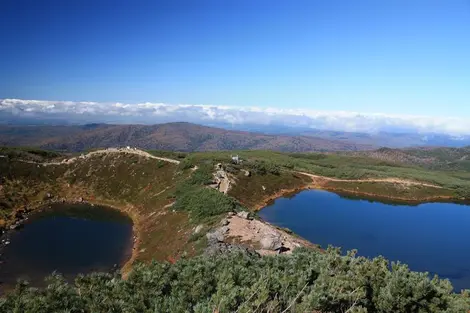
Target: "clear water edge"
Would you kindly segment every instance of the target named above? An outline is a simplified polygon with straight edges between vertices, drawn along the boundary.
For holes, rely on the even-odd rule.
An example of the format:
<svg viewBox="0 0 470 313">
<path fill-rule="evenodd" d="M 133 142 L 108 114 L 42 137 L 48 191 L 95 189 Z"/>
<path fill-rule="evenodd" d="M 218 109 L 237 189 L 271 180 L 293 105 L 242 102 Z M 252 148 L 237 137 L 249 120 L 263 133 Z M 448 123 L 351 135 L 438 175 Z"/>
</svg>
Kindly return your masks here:
<svg viewBox="0 0 470 313">
<path fill-rule="evenodd" d="M 37 213 L 32 214 L 22 228 L 9 234 L 10 244 L 2 248 L 0 260 L 0 289 L 6 290 L 12 288 L 18 279 L 28 280 L 32 286 L 40 287 L 44 285 L 44 278 L 55 271 L 62 274 L 67 280 L 71 281 L 80 273 L 84 274 L 96 271 L 112 271 L 121 267 L 131 258 L 133 243 L 133 225 L 130 217 L 113 208 L 103 206 L 86 204 L 69 204 L 56 204 Z"/>
<path fill-rule="evenodd" d="M 305 190 L 285 198 L 280 198 L 258 212 L 261 218 L 273 225 L 290 228 L 293 232 L 315 244 L 319 244 L 323 247 L 330 245 L 341 247 L 344 252 L 357 248 L 359 255 L 370 257 L 382 255 L 391 261 L 399 261 L 408 264 L 412 270 L 438 274 L 442 278 L 449 278 L 457 290 L 470 287 L 470 243 L 467 239 L 470 234 L 470 206 L 451 203 L 428 203 L 416 205 L 388 204 L 377 201 L 345 197 L 324 190 Z"/>
</svg>

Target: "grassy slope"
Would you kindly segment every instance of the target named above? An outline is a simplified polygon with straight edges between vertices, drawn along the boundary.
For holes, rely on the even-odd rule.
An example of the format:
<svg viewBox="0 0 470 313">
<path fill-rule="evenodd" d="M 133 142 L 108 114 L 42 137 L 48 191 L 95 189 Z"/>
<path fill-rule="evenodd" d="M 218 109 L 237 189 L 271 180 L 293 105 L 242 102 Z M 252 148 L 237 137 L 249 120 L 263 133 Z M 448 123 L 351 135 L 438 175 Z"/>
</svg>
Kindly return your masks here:
<svg viewBox="0 0 470 313">
<path fill-rule="evenodd" d="M 239 154 L 241 158 L 251 162 L 258 160 L 263 160 L 275 165 L 282 169 L 282 176 L 244 177 L 240 174 L 236 174 L 238 181 L 231 194 L 249 206 L 263 202 L 266 197 L 266 193 L 261 191 L 260 186 L 274 186 L 266 191 L 273 194 L 282 189 L 288 190 L 305 187 L 305 181 L 296 180 L 291 172 L 300 171 L 328 177 L 344 179 L 386 178 L 391 177 L 429 183 L 441 186 L 443 188 L 420 187 L 412 186 L 405 188 L 399 185 L 370 183 L 342 182 L 331 182 L 318 186 L 314 186 L 333 190 L 337 189 L 359 194 L 375 194 L 381 197 L 415 201 L 437 198 L 470 198 L 467 192 L 470 188 L 470 173 L 462 170 L 458 171 L 434 170 L 421 166 L 381 160 L 372 157 L 314 153 L 293 153 L 289 154 L 270 151 L 239 151 L 234 152 L 222 151 L 218 152 L 195 153 L 186 157 L 187 162 L 194 163 L 212 161 L 227 162 L 231 154 Z"/>
<path fill-rule="evenodd" d="M 160 260 L 178 256 L 184 253 L 195 254 L 194 246 L 200 243 L 189 240 L 195 223 L 215 221 L 218 215 L 228 210 L 239 208 L 240 204 L 212 190 L 205 190 L 204 185 L 210 180 L 213 164 L 223 162 L 234 181 L 229 195 L 248 208 L 257 209 L 269 200 L 290 191 L 312 186 L 311 178 L 294 172 L 303 171 L 320 175 L 349 179 L 373 177 L 396 177 L 429 182 L 443 186 L 441 189 L 426 187 L 371 183 L 329 182 L 321 186 L 323 188 L 404 200 L 423 200 L 435 197 L 461 197 L 461 189 L 470 189 L 470 183 L 467 172 L 435 171 L 413 165 L 402 165 L 372 158 L 324 154 L 288 154 L 266 151 L 242 151 L 238 152 L 245 161 L 239 166 L 229 164 L 231 152 L 224 151 L 186 154 L 160 151 L 151 151 L 155 155 L 181 159 L 180 166 L 135 155 L 112 154 L 108 155 L 98 155 L 67 165 L 43 166 L 18 161 L 18 158 L 36 161 L 62 159 L 63 155 L 25 149 L 2 150 L 2 154 L 10 157 L 0 159 L 1 186 L 0 195 L 0 218 L 5 221 L 14 216 L 14 210 L 27 206 L 39 205 L 48 192 L 57 198 L 76 199 L 80 197 L 93 202 L 111 205 L 127 212 L 133 217 L 140 234 L 138 259 L 146 261 L 155 258 Z M 176 211 L 164 207 L 175 201 L 175 197 L 181 200 L 175 207 Z M 250 170 L 251 175 L 246 177 L 243 170 Z M 196 165 L 200 168 L 194 172 L 190 169 Z"/>
<path fill-rule="evenodd" d="M 186 246 L 192 228 L 185 213 L 179 212 L 173 212 L 163 207 L 174 201 L 172 198 L 178 182 L 183 180 L 189 175 L 189 171 L 181 172 L 175 164 L 149 159 L 134 155 L 114 155 L 99 155 L 67 165 L 42 166 L 6 159 L 0 160 L 0 169 L 3 179 L 3 185 L 0 195 L 0 212 L 4 221 L 14 216 L 14 211 L 25 206 L 34 207 L 42 203 L 47 192 L 59 199 L 64 198 L 72 201 L 81 197 L 91 202 L 105 204 L 113 206 L 129 213 L 133 218 L 140 235 L 138 248 L 140 252 L 137 259 L 144 260 L 149 260 L 154 258 L 162 260 L 182 253 L 185 248 L 192 249 Z M 174 236 L 177 231 L 179 236 Z"/>
<path fill-rule="evenodd" d="M 238 172 L 235 176 L 236 181 L 229 193 L 229 195 L 237 199 L 246 206 L 253 209 L 258 209 L 264 206 L 268 201 L 288 193 L 297 191 L 308 186 L 310 182 L 310 179 L 304 175 L 287 172 L 283 172 L 278 175 L 271 174 L 259 175 L 253 174 L 249 177 L 246 177 L 243 172 Z"/>
<path fill-rule="evenodd" d="M 64 156 L 28 150 L 8 151 L 9 158 L 0 158 L 1 187 L 0 192 L 0 212 L 4 219 L 12 218 L 15 210 L 27 205 L 33 207 L 41 203 L 48 192 L 56 198 L 76 199 L 82 197 L 89 201 L 113 206 L 129 213 L 135 222 L 139 235 L 137 261 L 176 259 L 185 253 L 193 255 L 204 246 L 204 236 L 194 237 L 192 230 L 196 222 L 210 223 L 221 219 L 219 215 L 228 210 L 235 210 L 241 207 L 236 199 L 249 208 L 256 208 L 274 195 L 311 185 L 311 178 L 294 172 L 300 171 L 340 178 L 399 177 L 436 183 L 446 187 L 441 189 L 403 186 L 394 184 L 329 182 L 322 187 L 360 192 L 399 197 L 425 198 L 431 195 L 456 196 L 456 187 L 464 187 L 467 182 L 465 172 L 430 171 L 419 166 L 406 166 L 360 157 L 314 154 L 286 154 L 264 151 L 243 151 L 239 153 L 245 161 L 240 166 L 229 164 L 230 152 L 176 154 L 157 151 L 151 152 L 157 156 L 176 157 L 182 161 L 179 165 L 128 154 L 110 154 L 96 155 L 67 165 L 41 166 L 17 160 L 44 161 L 60 159 Z M 352 290 L 364 290 L 360 303 L 375 312 L 378 306 L 384 306 L 383 312 L 415 311 L 400 307 L 391 300 L 407 295 L 413 306 L 414 296 L 422 294 L 422 287 L 429 291 L 429 304 L 423 305 L 432 312 L 468 310 L 468 296 L 452 295 L 448 282 L 438 283 L 439 287 L 431 287 L 426 274 L 409 274 L 405 266 L 400 272 L 389 272 L 386 264 L 380 266 L 382 282 L 373 288 L 386 295 L 391 285 L 397 295 L 386 301 L 372 296 L 366 292 L 369 276 L 372 283 L 376 284 L 376 274 L 366 274 L 377 269 L 378 260 L 356 262 L 342 257 L 340 272 L 344 270 L 344 280 L 337 281 L 338 274 L 331 275 L 330 256 L 336 266 L 340 260 L 338 256 L 310 251 L 301 258 L 296 255 L 283 258 L 242 259 L 251 264 L 261 264 L 259 268 L 270 272 L 278 264 L 290 273 L 280 272 L 274 275 L 271 283 L 265 284 L 264 273 L 258 278 L 249 273 L 248 277 L 256 277 L 255 282 L 241 283 L 241 287 L 256 284 L 255 290 L 261 290 L 259 302 L 267 308 L 273 306 L 285 309 L 301 289 L 308 285 L 307 293 L 314 298 L 301 298 L 298 309 L 321 309 L 333 311 L 357 304 L 354 299 L 338 303 L 334 300 L 346 286 Z M 92 292 L 99 297 L 108 290 L 112 296 L 118 294 L 118 289 L 124 292 L 114 298 L 121 300 L 121 306 L 140 302 L 129 296 L 148 293 L 155 302 L 148 307 L 167 305 L 174 311 L 184 311 L 171 306 L 182 301 L 177 295 L 194 294 L 194 286 L 214 287 L 214 279 L 220 279 L 216 289 L 204 296 L 195 293 L 188 303 L 192 309 L 196 303 L 207 303 L 209 308 L 220 304 L 214 297 L 215 290 L 225 298 L 234 293 L 234 285 L 224 285 L 228 277 L 233 274 L 233 265 L 236 259 L 226 261 L 228 272 L 214 275 L 213 262 L 225 262 L 225 257 L 217 258 L 196 258 L 176 263 L 173 273 L 184 276 L 166 275 L 173 267 L 167 263 L 159 263 L 149 266 L 137 266 L 129 280 L 112 279 L 108 276 L 94 280 L 92 275 L 88 278 L 99 292 Z M 47 290 L 51 298 L 43 299 L 40 291 L 19 292 L 21 301 L 16 298 L 18 293 L 5 300 L 0 299 L 0 305 L 10 309 L 19 305 L 26 311 L 37 312 L 41 309 L 46 312 L 58 303 L 51 299 L 65 299 L 63 292 L 60 297 L 54 296 L 68 288 L 67 297 L 74 297 L 74 287 L 55 284 Z M 210 181 L 213 165 L 221 161 L 235 182 L 228 197 L 214 190 L 203 187 Z M 299 263 L 311 259 L 321 275 L 305 284 L 297 277 L 306 271 L 299 269 Z M 297 285 L 293 290 L 290 282 L 280 289 L 293 291 L 280 302 L 276 287 L 284 278 L 290 276 Z M 172 288 L 162 287 L 164 296 L 154 295 L 159 288 L 148 282 L 148 275 L 156 275 L 150 280 L 158 284 L 166 277 L 170 278 Z M 102 299 L 95 302 L 79 296 L 77 306 L 105 309 Z M 243 296 L 231 304 L 235 308 L 249 303 L 254 293 L 247 289 Z M 202 277 L 209 277 L 210 283 L 197 285 Z M 436 308 L 435 300 L 445 296 L 445 301 Z M 320 290 L 323 302 L 314 302 Z M 355 275 L 352 280 L 350 266 L 355 266 Z M 285 267 L 279 260 L 293 263 Z M 176 200 L 172 208 L 164 207 Z M 130 281 L 130 289 L 122 289 Z M 247 168 L 251 175 L 245 176 Z M 192 170 L 196 164 L 199 170 Z M 410 285 L 402 290 L 405 283 Z M 114 300 L 109 303 L 112 308 Z"/>
<path fill-rule="evenodd" d="M 413 186 L 390 183 L 356 182 L 352 183 L 330 181 L 326 183 L 322 188 L 335 191 L 336 192 L 350 194 L 374 198 L 382 198 L 385 200 L 393 200 L 403 202 L 418 202 L 427 201 L 448 200 L 452 200 L 456 198 L 455 191 L 448 189 L 440 189 L 424 186 Z"/>
</svg>

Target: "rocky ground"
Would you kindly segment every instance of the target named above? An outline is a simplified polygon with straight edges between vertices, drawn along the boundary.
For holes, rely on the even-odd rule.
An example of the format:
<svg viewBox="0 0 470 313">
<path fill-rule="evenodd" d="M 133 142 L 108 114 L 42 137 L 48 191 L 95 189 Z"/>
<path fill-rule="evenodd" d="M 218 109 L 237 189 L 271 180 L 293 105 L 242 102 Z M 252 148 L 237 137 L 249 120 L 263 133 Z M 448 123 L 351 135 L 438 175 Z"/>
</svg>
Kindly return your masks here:
<svg viewBox="0 0 470 313">
<path fill-rule="evenodd" d="M 256 253 L 261 255 L 280 254 L 284 253 L 289 255 L 296 247 L 306 246 L 313 247 L 311 243 L 295 236 L 268 223 L 252 218 L 251 213 L 247 212 L 238 212 L 237 214 L 229 213 L 227 217 L 222 220 L 219 226 L 211 232 L 207 233 L 208 246 L 205 252 L 208 254 L 213 254 L 222 253 L 228 251 L 241 251 L 251 253 Z"/>
<path fill-rule="evenodd" d="M 218 163 L 215 167 L 215 172 L 213 173 L 214 183 L 210 186 L 213 188 L 225 194 L 227 194 L 230 188 L 232 183 L 232 179 L 228 176 L 230 176 L 223 168 L 222 164 Z"/>
</svg>

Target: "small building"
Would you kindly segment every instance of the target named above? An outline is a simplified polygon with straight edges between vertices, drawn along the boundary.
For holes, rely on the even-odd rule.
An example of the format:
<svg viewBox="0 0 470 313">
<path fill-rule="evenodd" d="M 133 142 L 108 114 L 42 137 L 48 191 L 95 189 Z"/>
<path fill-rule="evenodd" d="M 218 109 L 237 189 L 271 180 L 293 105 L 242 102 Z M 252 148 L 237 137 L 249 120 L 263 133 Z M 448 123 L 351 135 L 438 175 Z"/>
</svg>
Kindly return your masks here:
<svg viewBox="0 0 470 313">
<path fill-rule="evenodd" d="M 239 155 L 235 155 L 237 156 L 231 156 L 232 162 L 236 164 L 239 164 L 241 160 L 240 161 Z"/>
<path fill-rule="evenodd" d="M 127 146 L 126 149 L 130 150 L 132 148 L 129 146 Z"/>
</svg>

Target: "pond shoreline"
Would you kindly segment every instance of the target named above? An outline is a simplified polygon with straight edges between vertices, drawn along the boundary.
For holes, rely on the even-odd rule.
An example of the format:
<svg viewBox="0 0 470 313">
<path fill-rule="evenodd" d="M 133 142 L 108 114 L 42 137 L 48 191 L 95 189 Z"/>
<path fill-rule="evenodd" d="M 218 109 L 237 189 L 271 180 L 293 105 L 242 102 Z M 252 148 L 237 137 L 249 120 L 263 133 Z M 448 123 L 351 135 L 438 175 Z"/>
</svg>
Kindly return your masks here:
<svg viewBox="0 0 470 313">
<path fill-rule="evenodd" d="M 342 253 L 357 249 L 362 257 L 372 258 L 382 255 L 392 261 L 400 261 L 408 264 L 413 271 L 428 272 L 432 275 L 437 274 L 442 278 L 448 278 L 452 283 L 456 291 L 470 286 L 470 276 L 466 262 L 469 256 L 467 237 L 468 228 L 465 227 L 470 219 L 469 203 L 444 201 L 422 202 L 417 205 L 407 204 L 360 197 L 348 197 L 343 194 L 318 188 L 304 190 L 293 197 L 285 197 L 264 208 L 258 214 L 260 219 L 276 227 L 287 228 L 299 236 L 324 248 L 329 245 L 342 248 Z M 444 254 L 435 249 L 436 244 L 447 248 Z"/>
<path fill-rule="evenodd" d="M 275 200 L 279 198 L 291 197 L 305 190 L 321 190 L 333 192 L 345 196 L 352 196 L 360 198 L 366 198 L 363 200 L 372 200 L 388 202 L 395 202 L 399 204 L 411 205 L 415 205 L 434 202 L 447 202 L 454 203 L 469 204 L 470 200 L 466 199 L 460 199 L 454 196 L 444 196 L 440 195 L 417 198 L 404 197 L 389 195 L 378 194 L 370 192 L 353 190 L 344 188 L 330 187 L 313 183 L 310 183 L 303 187 L 288 189 L 282 189 L 272 194 L 264 196 L 252 209 L 255 211 L 259 211 L 265 207 L 274 203 Z"/>
<path fill-rule="evenodd" d="M 11 219 L 1 228 L 0 241 L 0 250 L 1 252 L 6 245 L 10 244 L 10 235 L 14 232 L 19 231 L 29 219 L 30 216 L 44 211 L 51 207 L 51 205 L 63 204 L 75 205 L 80 204 L 94 206 L 99 206 L 109 208 L 119 212 L 123 214 L 131 220 L 132 224 L 132 244 L 130 248 L 131 250 L 125 253 L 130 256 L 126 261 L 119 265 L 122 277 L 126 277 L 130 272 L 132 265 L 138 256 L 141 236 L 140 220 L 139 215 L 135 213 L 132 206 L 126 206 L 116 205 L 107 201 L 102 201 L 94 199 L 90 201 L 80 197 L 72 199 L 62 198 L 59 199 L 53 198 L 28 205 L 23 208 L 15 210 L 15 212 Z"/>
</svg>

